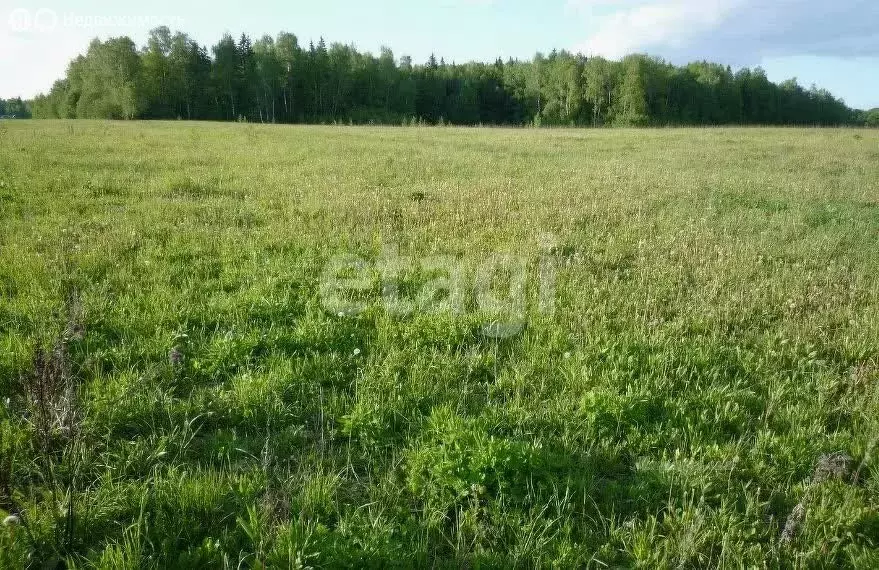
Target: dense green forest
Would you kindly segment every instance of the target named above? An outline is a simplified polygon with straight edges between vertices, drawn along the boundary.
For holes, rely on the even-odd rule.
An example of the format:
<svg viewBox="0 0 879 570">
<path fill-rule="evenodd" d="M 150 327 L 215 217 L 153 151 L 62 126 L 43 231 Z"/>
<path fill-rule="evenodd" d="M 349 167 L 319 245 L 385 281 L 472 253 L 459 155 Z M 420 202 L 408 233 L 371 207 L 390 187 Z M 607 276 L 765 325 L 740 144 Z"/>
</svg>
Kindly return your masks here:
<svg viewBox="0 0 879 570">
<path fill-rule="evenodd" d="M 714 125 L 725 124 L 846 125 L 879 123 L 879 112 L 855 111 L 824 89 L 800 87 L 795 79 L 774 85 L 760 68 L 732 71 L 730 67 L 701 61 L 680 67 L 638 53 L 617 61 L 556 51 L 527 61 L 451 64 L 432 56 L 425 64 L 414 64 L 409 56 L 397 59 L 389 49 L 382 49 L 378 57 L 343 44 L 300 46 L 296 36 L 286 33 L 253 41 L 245 35 L 237 40 L 227 34 L 209 51 L 183 33 L 174 33 L 164 27 L 153 30 L 142 50 L 128 37 L 92 41 L 87 53 L 72 61 L 65 78 L 56 82 L 48 95 L 38 96 L 31 105 L 37 118 L 194 119 L 297 123 L 418 123 L 476 125 Z"/>
<path fill-rule="evenodd" d="M 14 98 L 8 100 L 0 99 L 0 117 L 13 116 L 17 118 L 30 118 L 31 114 L 30 107 L 28 103 L 19 98 Z"/>
</svg>

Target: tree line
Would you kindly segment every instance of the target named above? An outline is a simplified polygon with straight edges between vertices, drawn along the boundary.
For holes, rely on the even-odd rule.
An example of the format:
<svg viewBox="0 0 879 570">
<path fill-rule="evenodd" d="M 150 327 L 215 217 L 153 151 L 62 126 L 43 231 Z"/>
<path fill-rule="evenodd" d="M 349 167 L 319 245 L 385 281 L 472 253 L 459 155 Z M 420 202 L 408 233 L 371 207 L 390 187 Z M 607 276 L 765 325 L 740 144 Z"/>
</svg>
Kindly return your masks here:
<svg viewBox="0 0 879 570">
<path fill-rule="evenodd" d="M 0 117 L 31 118 L 30 104 L 24 101 L 20 98 L 15 98 L 7 100 L 0 99 Z"/>
<path fill-rule="evenodd" d="M 868 123 L 869 113 L 853 110 L 822 88 L 803 89 L 794 79 L 778 84 L 769 81 L 761 68 L 732 71 L 730 67 L 702 61 L 676 67 L 658 58 L 637 54 L 616 61 L 559 51 L 537 55 L 530 61 L 498 60 L 493 63 L 450 64 L 433 56 L 423 64 L 415 64 L 410 57 L 396 58 L 390 49 L 382 48 L 378 57 L 341 43 L 301 46 L 296 36 L 287 32 L 253 41 L 244 34 L 237 40 L 227 33 L 209 51 L 186 34 L 161 27 L 151 31 L 146 45 L 139 49 L 128 36 L 92 42 L 86 53 L 72 61 L 65 76 L 32 102 L 33 116 L 39 118 L 165 119 L 222 120 L 291 123 L 372 123 L 379 124 L 542 125 L 603 126 L 760 124 L 787 125 L 851 125 Z"/>
</svg>

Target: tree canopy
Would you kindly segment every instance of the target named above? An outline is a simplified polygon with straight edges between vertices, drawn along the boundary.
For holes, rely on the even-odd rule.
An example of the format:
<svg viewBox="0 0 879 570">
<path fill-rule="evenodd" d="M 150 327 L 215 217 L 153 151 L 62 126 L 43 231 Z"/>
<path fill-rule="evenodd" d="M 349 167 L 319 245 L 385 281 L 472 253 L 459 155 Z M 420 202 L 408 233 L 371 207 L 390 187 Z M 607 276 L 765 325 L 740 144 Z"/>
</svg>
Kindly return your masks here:
<svg viewBox="0 0 879 570">
<path fill-rule="evenodd" d="M 779 84 L 770 82 L 761 68 L 732 71 L 730 67 L 703 61 L 677 67 L 657 58 L 636 54 L 617 61 L 559 51 L 537 55 L 530 61 L 500 60 L 490 63 L 449 64 L 433 55 L 424 65 L 413 64 L 410 57 L 395 58 L 391 50 L 383 47 L 378 57 L 337 42 L 328 46 L 324 40 L 303 47 L 295 35 L 288 33 L 258 38 L 224 36 L 208 50 L 183 33 L 163 27 L 152 30 L 145 46 L 140 49 L 127 37 L 93 41 L 87 52 L 71 62 L 65 78 L 56 82 L 49 93 L 33 100 L 33 116 L 42 118 L 177 119 L 230 120 L 295 123 L 396 123 L 601 126 L 763 124 L 786 125 L 877 125 L 879 112 L 855 112 L 824 89 L 801 87 L 795 79 Z"/>
<path fill-rule="evenodd" d="M 26 102 L 19 98 L 6 100 L 0 99 L 0 117 L 30 118 L 31 114 L 30 105 Z"/>
</svg>

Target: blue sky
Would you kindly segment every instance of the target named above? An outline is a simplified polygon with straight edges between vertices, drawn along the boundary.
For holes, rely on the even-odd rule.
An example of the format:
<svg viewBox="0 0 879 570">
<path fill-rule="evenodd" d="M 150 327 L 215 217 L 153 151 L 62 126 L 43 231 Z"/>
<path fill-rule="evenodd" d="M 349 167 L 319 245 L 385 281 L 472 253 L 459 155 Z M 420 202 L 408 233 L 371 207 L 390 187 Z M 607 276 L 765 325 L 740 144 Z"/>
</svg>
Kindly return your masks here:
<svg viewBox="0 0 879 570">
<path fill-rule="evenodd" d="M 814 83 L 827 88 L 855 108 L 879 107 L 879 0 L 569 0 L 435 0 L 429 4 L 408 0 L 251 0 L 247 2 L 190 0 L 155 0 L 130 4 L 109 0 L 0 0 L 0 97 L 29 96 L 48 89 L 54 80 L 62 76 L 69 60 L 86 49 L 90 38 L 128 35 L 142 45 L 150 28 L 163 24 L 185 31 L 208 47 L 224 32 L 257 36 L 285 31 L 296 33 L 302 44 L 320 38 L 354 44 L 360 49 L 377 53 L 382 44 L 392 48 L 397 56 L 408 54 L 421 63 L 433 52 L 449 61 L 492 60 L 496 57 L 531 58 L 536 51 L 547 52 L 555 48 L 616 58 L 635 51 L 661 56 L 677 64 L 705 58 L 736 67 L 761 65 L 775 82 L 795 77 L 807 87 Z"/>
</svg>

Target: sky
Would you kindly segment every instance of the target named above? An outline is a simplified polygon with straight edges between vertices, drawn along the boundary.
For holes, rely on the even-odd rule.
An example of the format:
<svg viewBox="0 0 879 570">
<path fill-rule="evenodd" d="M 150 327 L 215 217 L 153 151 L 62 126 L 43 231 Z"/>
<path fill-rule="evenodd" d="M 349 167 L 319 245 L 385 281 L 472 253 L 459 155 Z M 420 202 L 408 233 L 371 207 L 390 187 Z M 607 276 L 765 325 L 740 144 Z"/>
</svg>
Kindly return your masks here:
<svg viewBox="0 0 879 570">
<path fill-rule="evenodd" d="M 762 66 L 774 82 L 796 77 L 802 85 L 825 87 L 854 108 L 879 108 L 879 0 L 434 0 L 426 3 L 415 0 L 151 0 L 147 2 L 121 2 L 117 0 L 0 0 L 0 98 L 29 97 L 48 91 L 54 80 L 61 78 L 70 60 L 87 49 L 90 39 L 127 35 L 143 46 L 149 29 L 162 25 L 188 33 L 201 44 L 211 47 L 224 32 L 254 37 L 286 31 L 296 34 L 302 46 L 323 37 L 329 42 L 353 43 L 359 50 L 377 53 L 382 45 L 391 48 L 397 56 L 410 55 L 417 62 L 425 62 L 432 52 L 449 62 L 494 61 L 497 57 L 525 59 L 557 49 L 616 58 L 635 52 L 658 56 L 676 64 L 705 59 L 738 68 Z"/>
</svg>

